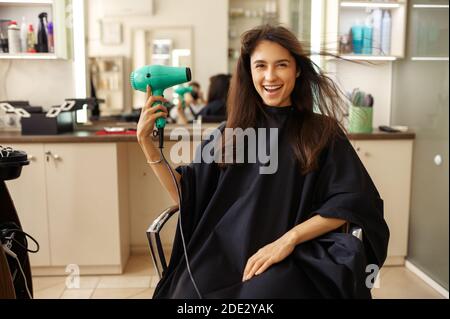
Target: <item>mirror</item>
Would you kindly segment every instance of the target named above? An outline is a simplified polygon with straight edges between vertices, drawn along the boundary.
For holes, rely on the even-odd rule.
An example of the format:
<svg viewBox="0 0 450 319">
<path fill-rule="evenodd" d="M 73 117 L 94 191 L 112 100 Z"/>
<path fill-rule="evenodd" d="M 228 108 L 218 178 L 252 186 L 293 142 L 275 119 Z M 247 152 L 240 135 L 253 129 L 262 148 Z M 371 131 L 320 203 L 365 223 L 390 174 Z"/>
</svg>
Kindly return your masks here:
<svg viewBox="0 0 450 319">
<path fill-rule="evenodd" d="M 190 67 L 195 78 L 195 69 L 193 63 L 193 34 L 192 27 L 179 27 L 181 26 L 171 27 L 166 27 L 138 28 L 133 30 L 132 55 L 131 67 L 134 70 L 145 65 L 154 64 L 158 64 L 172 66 L 183 66 Z M 132 90 L 132 106 L 134 110 L 141 107 L 146 103 L 146 96 L 141 92 Z M 169 101 L 173 100 L 173 88 L 170 88 L 165 91 L 165 96 Z"/>
</svg>

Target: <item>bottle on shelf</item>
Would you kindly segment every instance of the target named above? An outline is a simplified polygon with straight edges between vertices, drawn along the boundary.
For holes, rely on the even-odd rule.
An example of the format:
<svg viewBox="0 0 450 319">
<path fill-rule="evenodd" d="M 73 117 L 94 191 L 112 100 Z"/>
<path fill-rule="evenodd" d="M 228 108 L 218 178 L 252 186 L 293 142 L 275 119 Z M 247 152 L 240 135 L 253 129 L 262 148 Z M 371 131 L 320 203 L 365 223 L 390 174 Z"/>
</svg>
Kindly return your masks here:
<svg viewBox="0 0 450 319">
<path fill-rule="evenodd" d="M 391 43 L 391 18 L 389 10 L 384 10 L 382 21 L 382 25 L 381 54 L 386 55 L 390 55 Z"/>
<path fill-rule="evenodd" d="M 373 24 L 372 45 L 372 54 L 375 55 L 380 55 L 381 51 L 381 40 L 382 18 L 382 10 L 378 8 L 374 10 L 373 10 L 372 14 Z"/>
<path fill-rule="evenodd" d="M 9 53 L 12 54 L 16 54 L 21 52 L 20 33 L 20 29 L 18 26 L 16 21 L 10 21 L 8 28 L 8 43 Z"/>
<path fill-rule="evenodd" d="M 22 22 L 20 30 L 21 51 L 22 52 L 27 52 L 27 36 L 28 30 L 26 22 L 25 17 L 22 17 Z"/>
<path fill-rule="evenodd" d="M 48 42 L 48 49 L 50 53 L 54 53 L 54 37 L 53 22 L 49 22 L 47 26 Z"/>
<path fill-rule="evenodd" d="M 39 19 L 40 21 L 38 29 L 37 44 L 37 51 L 41 53 L 47 53 L 49 52 L 48 47 L 48 40 L 46 26 L 47 14 L 48 13 L 44 12 L 40 14 L 39 15 Z"/>
<path fill-rule="evenodd" d="M 35 44 L 36 46 L 36 38 L 34 29 L 32 24 L 30 24 L 28 29 L 27 38 L 27 52 L 30 53 L 36 53 Z"/>
<path fill-rule="evenodd" d="M 372 36 L 373 32 L 372 21 L 372 16 L 368 15 L 366 19 L 365 24 L 363 28 L 363 33 L 362 50 L 362 54 L 369 55 L 373 54 L 372 53 Z"/>
<path fill-rule="evenodd" d="M 363 42 L 363 31 L 364 27 L 360 22 L 358 19 L 352 27 L 351 26 L 351 30 L 353 49 L 353 53 L 356 54 L 362 54 Z"/>
</svg>

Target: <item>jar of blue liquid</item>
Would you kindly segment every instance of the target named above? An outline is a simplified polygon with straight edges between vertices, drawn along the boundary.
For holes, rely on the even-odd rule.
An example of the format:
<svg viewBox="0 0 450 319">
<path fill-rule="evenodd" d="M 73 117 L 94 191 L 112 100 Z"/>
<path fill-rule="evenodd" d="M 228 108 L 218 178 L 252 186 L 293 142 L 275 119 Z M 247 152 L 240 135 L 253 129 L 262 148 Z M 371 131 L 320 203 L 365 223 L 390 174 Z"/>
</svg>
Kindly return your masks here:
<svg viewBox="0 0 450 319">
<path fill-rule="evenodd" d="M 367 26 L 367 25 L 363 27 L 363 36 L 362 53 L 367 55 L 371 55 L 372 53 L 372 38 L 373 30 L 372 26 Z"/>
<path fill-rule="evenodd" d="M 352 35 L 353 53 L 356 54 L 362 54 L 363 43 L 363 39 L 364 27 L 361 25 L 353 25 L 351 29 Z"/>
</svg>

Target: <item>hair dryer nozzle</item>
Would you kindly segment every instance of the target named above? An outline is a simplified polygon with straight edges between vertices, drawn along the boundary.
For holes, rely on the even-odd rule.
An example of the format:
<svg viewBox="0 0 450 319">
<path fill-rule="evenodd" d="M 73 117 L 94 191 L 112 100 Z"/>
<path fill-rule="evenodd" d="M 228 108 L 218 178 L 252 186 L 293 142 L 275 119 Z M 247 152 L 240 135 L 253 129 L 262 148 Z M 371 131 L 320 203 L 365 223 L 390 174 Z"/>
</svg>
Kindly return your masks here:
<svg viewBox="0 0 450 319">
<path fill-rule="evenodd" d="M 192 76 L 191 71 L 191 70 L 188 66 L 186 69 L 186 75 L 187 81 L 191 81 Z"/>
</svg>

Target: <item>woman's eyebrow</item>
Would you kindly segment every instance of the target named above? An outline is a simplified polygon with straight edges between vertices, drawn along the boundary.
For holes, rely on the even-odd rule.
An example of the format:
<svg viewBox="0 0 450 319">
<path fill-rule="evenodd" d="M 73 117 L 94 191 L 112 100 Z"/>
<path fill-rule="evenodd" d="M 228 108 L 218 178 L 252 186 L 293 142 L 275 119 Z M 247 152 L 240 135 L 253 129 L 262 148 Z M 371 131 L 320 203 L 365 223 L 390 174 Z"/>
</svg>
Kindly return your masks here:
<svg viewBox="0 0 450 319">
<path fill-rule="evenodd" d="M 289 64 L 290 60 L 287 59 L 283 59 L 275 61 L 275 63 L 281 63 L 288 62 Z M 267 63 L 266 61 L 262 60 L 257 60 L 252 63 L 254 64 L 263 63 Z"/>
</svg>

